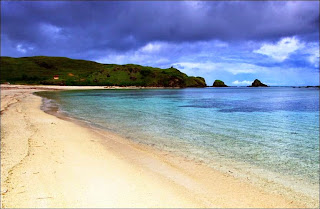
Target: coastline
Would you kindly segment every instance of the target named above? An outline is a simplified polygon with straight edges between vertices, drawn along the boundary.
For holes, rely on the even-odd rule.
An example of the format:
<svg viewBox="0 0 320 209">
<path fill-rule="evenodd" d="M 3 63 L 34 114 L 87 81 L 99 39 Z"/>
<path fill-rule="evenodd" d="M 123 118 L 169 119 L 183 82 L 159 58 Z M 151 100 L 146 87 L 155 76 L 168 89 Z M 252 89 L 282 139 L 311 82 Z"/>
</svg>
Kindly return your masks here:
<svg viewBox="0 0 320 209">
<path fill-rule="evenodd" d="M 1 203 L 2 207 L 164 207 L 231 207 L 246 208 L 250 207 L 291 208 L 311 207 L 307 203 L 295 202 L 279 195 L 271 194 L 232 176 L 212 169 L 196 162 L 183 160 L 177 157 L 173 160 L 160 154 L 156 150 L 139 144 L 135 144 L 113 133 L 92 128 L 53 116 L 40 110 L 41 98 L 32 94 L 34 91 L 51 90 L 86 89 L 77 87 L 64 87 L 1 85 Z M 91 87 L 87 89 L 104 89 L 104 87 Z"/>
</svg>

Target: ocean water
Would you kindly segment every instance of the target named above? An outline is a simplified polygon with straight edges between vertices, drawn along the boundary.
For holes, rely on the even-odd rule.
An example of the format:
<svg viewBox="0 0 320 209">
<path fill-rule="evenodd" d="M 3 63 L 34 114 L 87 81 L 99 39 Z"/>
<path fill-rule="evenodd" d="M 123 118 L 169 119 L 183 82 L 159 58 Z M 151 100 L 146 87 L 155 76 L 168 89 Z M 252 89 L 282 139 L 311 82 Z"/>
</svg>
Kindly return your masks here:
<svg viewBox="0 0 320 209">
<path fill-rule="evenodd" d="M 246 172 L 259 170 L 261 174 L 272 173 L 279 175 L 274 179 L 283 176 L 295 182 L 305 183 L 317 187 L 319 183 L 319 89 L 309 88 L 276 87 L 264 88 L 246 88 L 216 88 L 158 89 L 118 90 L 97 90 L 46 92 L 39 93 L 51 104 L 58 107 L 60 111 L 72 117 L 86 121 L 94 125 L 117 133 L 131 140 L 198 160 L 214 167 L 225 165 L 229 162 L 235 162 L 239 165 L 243 165 L 241 169 Z"/>
</svg>

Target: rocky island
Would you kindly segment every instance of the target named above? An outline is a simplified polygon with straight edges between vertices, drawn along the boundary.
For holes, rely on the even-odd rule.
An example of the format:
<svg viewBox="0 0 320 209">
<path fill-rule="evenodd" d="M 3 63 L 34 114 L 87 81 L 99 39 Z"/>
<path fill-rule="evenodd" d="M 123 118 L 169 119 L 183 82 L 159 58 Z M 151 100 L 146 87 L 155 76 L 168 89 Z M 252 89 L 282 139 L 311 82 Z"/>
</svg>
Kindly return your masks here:
<svg viewBox="0 0 320 209">
<path fill-rule="evenodd" d="M 215 80 L 212 87 L 228 87 L 223 81 L 219 80 Z"/>
<path fill-rule="evenodd" d="M 255 79 L 251 86 L 247 86 L 250 87 L 269 87 L 267 85 L 262 83 L 260 80 L 256 79 Z"/>
</svg>

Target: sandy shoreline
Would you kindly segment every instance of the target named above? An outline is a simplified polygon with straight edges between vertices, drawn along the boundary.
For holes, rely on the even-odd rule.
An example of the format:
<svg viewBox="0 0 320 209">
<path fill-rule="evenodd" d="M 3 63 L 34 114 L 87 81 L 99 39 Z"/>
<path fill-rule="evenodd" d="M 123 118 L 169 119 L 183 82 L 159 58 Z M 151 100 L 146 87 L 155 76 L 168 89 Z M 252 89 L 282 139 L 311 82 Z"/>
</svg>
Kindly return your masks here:
<svg viewBox="0 0 320 209">
<path fill-rule="evenodd" d="M 184 207 L 235 207 L 244 208 L 253 207 L 257 208 L 266 207 L 274 208 L 311 207 L 310 203 L 297 202 L 279 195 L 275 195 L 228 175 L 196 163 L 166 158 L 150 148 L 132 143 L 113 133 L 91 129 L 75 123 L 57 118 L 40 110 L 41 98 L 32 94 L 34 91 L 49 90 L 87 89 L 104 89 L 104 87 L 84 87 L 36 86 L 1 85 L 1 207 L 16 207 L 20 208 L 37 207 Z"/>
</svg>

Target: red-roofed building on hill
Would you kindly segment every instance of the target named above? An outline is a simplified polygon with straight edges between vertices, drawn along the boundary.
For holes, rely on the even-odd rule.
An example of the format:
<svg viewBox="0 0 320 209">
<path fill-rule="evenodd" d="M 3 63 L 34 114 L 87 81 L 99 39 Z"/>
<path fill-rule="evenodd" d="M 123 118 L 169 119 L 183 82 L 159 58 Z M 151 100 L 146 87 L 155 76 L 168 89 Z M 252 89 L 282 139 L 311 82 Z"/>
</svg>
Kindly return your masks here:
<svg viewBox="0 0 320 209">
<path fill-rule="evenodd" d="M 58 80 L 59 79 L 59 75 L 54 75 L 53 79 Z"/>
</svg>

